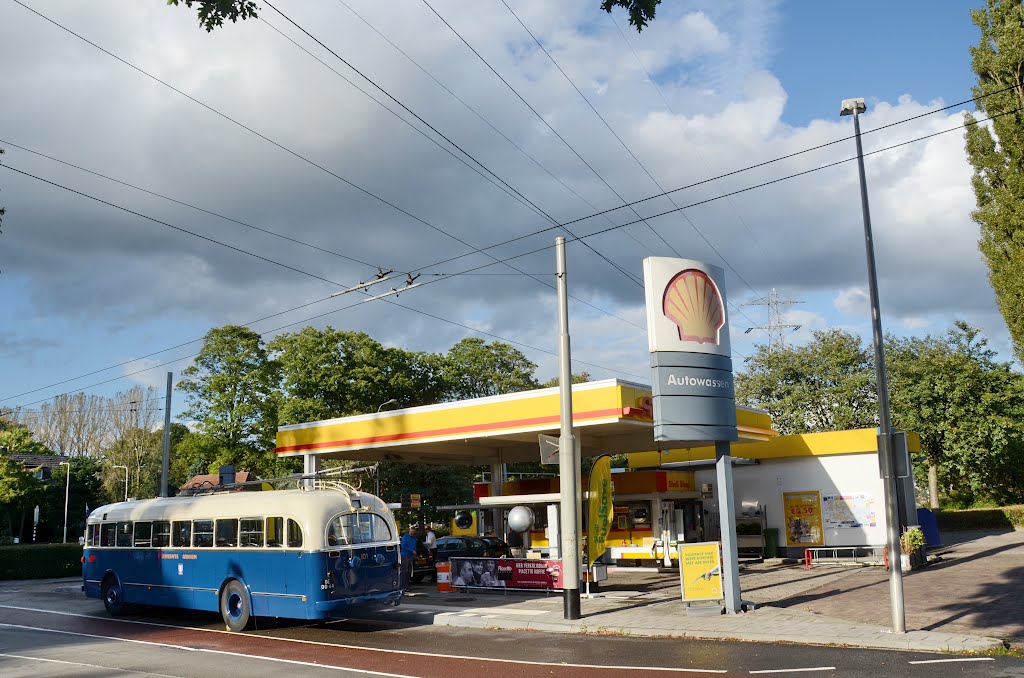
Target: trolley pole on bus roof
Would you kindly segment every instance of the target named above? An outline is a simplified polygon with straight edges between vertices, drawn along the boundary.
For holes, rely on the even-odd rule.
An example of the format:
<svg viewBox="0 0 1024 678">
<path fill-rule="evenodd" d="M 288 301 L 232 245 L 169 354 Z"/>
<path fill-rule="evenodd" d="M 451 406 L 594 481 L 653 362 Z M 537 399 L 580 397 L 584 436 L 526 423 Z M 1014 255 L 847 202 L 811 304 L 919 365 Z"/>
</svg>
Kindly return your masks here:
<svg viewBox="0 0 1024 678">
<path fill-rule="evenodd" d="M 557 278 L 560 336 L 559 346 L 560 424 L 559 451 L 560 513 L 559 535 L 564 597 L 564 620 L 580 619 L 580 552 L 578 529 L 579 508 L 577 502 L 579 484 L 579 468 L 573 431 L 571 364 L 570 355 L 570 337 L 568 325 L 567 280 L 564 237 L 557 237 L 556 242 Z"/>
</svg>

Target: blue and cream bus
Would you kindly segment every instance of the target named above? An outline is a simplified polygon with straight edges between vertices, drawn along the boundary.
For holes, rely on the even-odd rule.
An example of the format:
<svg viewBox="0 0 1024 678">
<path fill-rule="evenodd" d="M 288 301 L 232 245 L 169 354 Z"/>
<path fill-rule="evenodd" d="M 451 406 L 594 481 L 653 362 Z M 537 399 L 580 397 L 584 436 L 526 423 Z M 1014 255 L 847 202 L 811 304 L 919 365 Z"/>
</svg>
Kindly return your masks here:
<svg viewBox="0 0 1024 678">
<path fill-rule="evenodd" d="M 100 598 L 111 615 L 123 614 L 133 605 L 154 605 L 220 612 L 229 631 L 245 630 L 253 617 L 325 619 L 353 606 L 397 604 L 401 597 L 398 534 L 393 515 L 381 499 L 341 483 L 318 481 L 314 488 L 289 490 L 212 492 L 204 494 L 113 503 L 99 508 L 89 514 L 83 558 L 83 591 L 88 597 Z"/>
</svg>

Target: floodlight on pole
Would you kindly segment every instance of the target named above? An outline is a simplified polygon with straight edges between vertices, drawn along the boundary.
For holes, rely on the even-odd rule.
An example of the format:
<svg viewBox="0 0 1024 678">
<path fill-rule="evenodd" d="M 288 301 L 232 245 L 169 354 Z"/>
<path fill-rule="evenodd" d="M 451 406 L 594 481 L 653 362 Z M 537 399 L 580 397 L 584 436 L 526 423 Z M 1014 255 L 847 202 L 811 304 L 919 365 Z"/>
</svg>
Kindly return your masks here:
<svg viewBox="0 0 1024 678">
<path fill-rule="evenodd" d="M 903 587 L 900 552 L 897 478 L 886 370 L 885 366 L 884 339 L 882 332 L 877 277 L 859 121 L 859 115 L 867 110 L 863 97 L 842 100 L 840 116 L 852 115 L 854 124 L 869 284 L 879 412 L 878 452 L 881 465 L 887 530 L 887 546 L 890 569 L 890 599 L 893 633 L 906 633 Z"/>
<path fill-rule="evenodd" d="M 63 536 L 63 543 L 67 544 L 67 526 L 68 504 L 69 494 L 70 472 L 70 461 L 64 461 L 59 463 L 62 465 L 67 466 L 66 473 L 66 481 L 65 502 L 64 513 Z"/>
<path fill-rule="evenodd" d="M 126 477 L 125 480 L 125 501 L 129 500 L 128 499 L 128 484 L 129 480 L 128 473 L 128 467 L 125 465 L 114 465 L 113 468 L 121 468 L 125 470 Z"/>
</svg>

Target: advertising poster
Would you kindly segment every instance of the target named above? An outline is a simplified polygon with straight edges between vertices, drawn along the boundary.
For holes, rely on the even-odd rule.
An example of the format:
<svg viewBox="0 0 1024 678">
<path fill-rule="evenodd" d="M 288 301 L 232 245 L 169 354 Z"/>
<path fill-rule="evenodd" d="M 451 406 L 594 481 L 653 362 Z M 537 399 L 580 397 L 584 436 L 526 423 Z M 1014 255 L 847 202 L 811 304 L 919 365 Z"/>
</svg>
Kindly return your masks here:
<svg viewBox="0 0 1024 678">
<path fill-rule="evenodd" d="M 823 540 L 822 517 L 820 499 L 820 493 L 816 491 L 805 491 L 801 492 L 783 492 L 783 498 L 786 526 L 786 546 L 823 546 Z"/>
<path fill-rule="evenodd" d="M 683 601 L 718 600 L 722 598 L 722 586 L 719 542 L 681 543 L 679 549 L 680 577 Z"/>
<path fill-rule="evenodd" d="M 875 527 L 879 524 L 873 494 L 861 492 L 838 495 L 827 495 L 822 497 L 824 528 L 854 528 Z"/>
<path fill-rule="evenodd" d="M 452 588 L 525 589 L 542 589 L 559 590 L 563 587 L 560 560 L 547 560 L 496 558 L 450 558 Z"/>
</svg>

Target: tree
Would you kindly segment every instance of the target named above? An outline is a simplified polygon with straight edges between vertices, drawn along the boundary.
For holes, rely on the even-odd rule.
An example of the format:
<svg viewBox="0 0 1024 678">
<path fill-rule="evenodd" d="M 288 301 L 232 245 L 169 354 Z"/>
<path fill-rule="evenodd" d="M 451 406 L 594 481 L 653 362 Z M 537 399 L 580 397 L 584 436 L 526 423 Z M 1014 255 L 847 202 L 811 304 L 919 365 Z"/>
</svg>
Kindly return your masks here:
<svg viewBox="0 0 1024 678">
<path fill-rule="evenodd" d="M 741 404 L 764 408 L 771 414 L 774 428 L 784 434 L 843 430 L 877 425 L 877 402 L 872 355 L 858 337 L 840 330 L 816 332 L 811 342 L 804 346 L 771 351 L 769 347 L 761 346 L 746 366 L 746 371 L 736 374 L 736 400 Z"/>
<path fill-rule="evenodd" d="M 967 156 L 974 169 L 972 183 L 978 208 L 971 215 L 981 228 L 979 247 L 988 265 L 990 283 L 995 293 L 998 306 L 1010 332 L 1018 359 L 1024 360 L 1024 9 L 1019 1 L 987 0 L 987 8 L 971 10 L 971 19 L 982 31 L 977 47 L 971 48 L 972 67 L 979 80 L 973 91 L 979 111 L 989 117 L 1000 115 L 990 122 L 991 128 L 977 124 L 973 115 L 965 113 Z"/>
<path fill-rule="evenodd" d="M 65 498 L 65 491 L 67 491 L 67 534 L 69 542 L 76 542 L 84 533 L 87 506 L 90 510 L 99 507 L 107 500 L 102 481 L 102 463 L 86 455 L 69 459 L 69 464 L 53 468 L 51 477 L 46 483 L 44 496 L 41 505 L 41 520 L 53 529 L 54 534 L 59 538 L 63 537 Z M 70 471 L 70 484 L 67 475 Z"/>
<path fill-rule="evenodd" d="M 893 418 L 897 428 L 918 432 L 927 466 L 931 506 L 938 509 L 939 490 L 959 503 L 968 505 L 978 500 L 1018 501 L 1024 498 L 1024 471 L 1020 465 L 1024 435 L 1024 378 L 1011 370 L 1009 363 L 999 363 L 978 330 L 958 320 L 945 336 L 902 339 L 887 337 L 889 371 L 891 378 Z"/>
<path fill-rule="evenodd" d="M 488 345 L 481 338 L 466 338 L 454 345 L 446 354 L 443 367 L 443 375 L 449 399 L 454 400 L 483 397 L 527 390 L 537 388 L 537 383 L 533 375 L 537 366 L 511 345 L 501 342 L 494 342 Z"/>
<path fill-rule="evenodd" d="M 221 445 L 211 436 L 195 432 L 188 432 L 174 448 L 169 475 L 171 484 L 178 488 L 195 476 L 205 474 L 217 472 L 216 460 L 220 455 Z"/>
<path fill-rule="evenodd" d="M 571 374 L 571 384 L 577 384 L 586 383 L 592 380 L 592 377 L 589 372 L 583 371 L 585 372 Z M 540 388 L 545 388 L 558 387 L 560 384 L 560 377 L 556 376 L 539 385 Z"/>
<path fill-rule="evenodd" d="M 635 26 L 638 32 L 642 32 L 643 29 L 649 22 L 654 20 L 657 6 L 662 0 L 602 0 L 601 8 L 610 14 L 615 6 L 619 6 L 625 9 L 629 13 L 631 25 Z"/>
<path fill-rule="evenodd" d="M 307 327 L 300 332 L 278 336 L 269 345 L 281 367 L 283 395 L 280 411 L 281 424 L 297 423 L 376 411 L 381 404 L 393 399 L 403 407 L 431 404 L 442 400 L 444 392 L 440 376 L 441 360 L 438 356 L 385 347 L 365 333 Z"/>
<path fill-rule="evenodd" d="M 235 23 L 240 19 L 257 18 L 257 12 L 262 10 L 251 0 L 167 0 L 167 4 L 177 6 L 182 3 L 190 8 L 195 4 L 199 4 L 198 19 L 200 25 L 208 32 L 223 25 L 225 18 Z M 615 6 L 623 7 L 630 15 L 630 24 L 636 26 L 639 33 L 655 16 L 656 7 L 662 0 L 602 0 L 601 8 L 610 14 Z"/>
<path fill-rule="evenodd" d="M 259 334 L 243 326 L 229 325 L 211 330 L 205 335 L 203 345 L 193 364 L 182 372 L 185 378 L 177 386 L 188 394 L 189 407 L 185 415 L 198 422 L 198 431 L 216 440 L 219 449 L 215 464 L 229 464 L 259 475 L 271 474 L 276 467 L 275 447 L 279 393 L 280 365 L 270 358 Z"/>
</svg>

